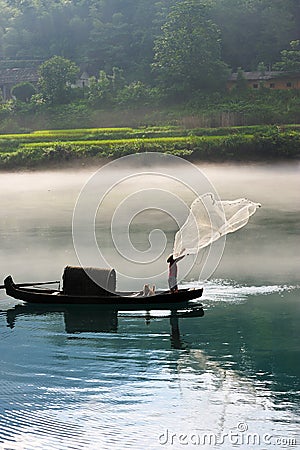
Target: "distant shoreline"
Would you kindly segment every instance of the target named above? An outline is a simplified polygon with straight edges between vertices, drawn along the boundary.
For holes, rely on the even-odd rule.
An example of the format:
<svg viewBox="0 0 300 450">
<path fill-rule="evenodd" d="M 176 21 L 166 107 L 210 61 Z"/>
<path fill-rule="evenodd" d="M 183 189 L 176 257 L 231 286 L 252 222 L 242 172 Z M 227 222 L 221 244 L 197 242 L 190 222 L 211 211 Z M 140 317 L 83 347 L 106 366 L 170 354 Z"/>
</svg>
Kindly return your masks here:
<svg viewBox="0 0 300 450">
<path fill-rule="evenodd" d="M 127 128 L 115 128 L 52 130 L 38 131 L 33 133 L 0 135 L 0 171 L 36 169 L 75 166 L 73 167 L 104 164 L 108 161 L 132 154 L 148 152 L 166 153 L 186 159 L 192 162 L 233 163 L 289 161 L 300 159 L 300 125 L 274 126 L 259 126 L 195 129 L 188 130 L 177 127 Z"/>
</svg>

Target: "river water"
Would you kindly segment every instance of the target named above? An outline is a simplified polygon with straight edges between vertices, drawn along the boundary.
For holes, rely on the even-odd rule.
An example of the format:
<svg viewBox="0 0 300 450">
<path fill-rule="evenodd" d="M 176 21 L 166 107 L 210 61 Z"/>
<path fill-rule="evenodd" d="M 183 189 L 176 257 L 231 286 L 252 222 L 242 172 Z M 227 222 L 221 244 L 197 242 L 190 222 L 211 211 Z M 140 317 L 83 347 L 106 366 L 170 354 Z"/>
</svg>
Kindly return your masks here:
<svg viewBox="0 0 300 450">
<path fill-rule="evenodd" d="M 245 228 L 229 236 L 220 263 L 208 281 L 199 281 L 196 276 L 197 263 L 181 283 L 192 288 L 204 283 L 203 302 L 205 317 L 180 318 L 177 329 L 166 311 L 152 311 L 149 318 L 142 312 L 120 312 L 118 316 L 105 316 L 95 308 L 47 308 L 27 307 L 0 292 L 0 450 L 56 449 L 115 449 L 206 448 L 231 449 L 300 448 L 300 360 L 299 355 L 300 303 L 299 293 L 300 240 L 299 163 L 271 165 L 204 165 L 200 168 L 212 182 L 222 199 L 245 197 L 263 204 Z M 17 282 L 59 279 L 65 264 L 79 264 L 72 240 L 72 217 L 77 198 L 82 187 L 94 172 L 93 167 L 65 171 L 14 173 L 0 174 L 1 215 L 0 220 L 0 275 L 2 280 L 10 273 Z M 137 220 L 132 229 L 132 241 L 143 250 L 143 236 L 156 227 L 158 218 L 150 214 L 144 224 Z M 162 272 L 158 287 L 166 287 L 166 274 Z M 175 229 L 173 221 L 164 223 L 170 234 Z M 120 287 L 128 287 L 125 279 L 119 278 Z"/>
</svg>

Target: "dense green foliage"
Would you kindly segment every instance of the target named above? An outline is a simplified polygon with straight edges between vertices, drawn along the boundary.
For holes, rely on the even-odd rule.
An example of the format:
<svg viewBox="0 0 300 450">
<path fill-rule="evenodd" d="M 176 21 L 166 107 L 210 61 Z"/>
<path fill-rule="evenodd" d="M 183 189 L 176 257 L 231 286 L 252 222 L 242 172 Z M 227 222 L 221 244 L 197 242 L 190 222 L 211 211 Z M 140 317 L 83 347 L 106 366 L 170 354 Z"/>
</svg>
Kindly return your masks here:
<svg viewBox="0 0 300 450">
<path fill-rule="evenodd" d="M 281 61 L 280 61 L 274 65 L 274 68 L 282 71 L 293 72 L 300 72 L 300 40 L 295 40 L 297 41 L 291 41 L 290 44 L 290 48 L 287 50 L 283 50 L 281 53 Z"/>
<path fill-rule="evenodd" d="M 281 70 L 298 71 L 300 66 L 299 36 L 300 8 L 299 0 L 50 0 L 0 0 L 0 69 L 19 67 L 38 67 L 39 79 L 36 95 L 28 84 L 14 87 L 15 99 L 0 103 L 0 133 L 28 132 L 40 129 L 111 127 L 141 127 L 159 125 L 179 125 L 183 130 L 172 135 L 160 134 L 161 138 L 186 136 L 188 129 L 242 125 L 300 123 L 300 90 L 276 91 L 266 89 L 248 90 L 240 73 L 237 89 L 227 93 L 225 83 L 229 70 L 266 70 L 273 67 Z M 8 140 L 3 137 L 1 143 L 9 158 L 29 152 L 29 147 L 18 147 L 30 143 L 32 139 L 19 136 Z M 77 136 L 81 140 L 89 140 L 90 144 L 84 144 L 90 151 L 91 141 L 121 139 L 120 132 L 96 133 L 87 131 Z M 74 139 L 66 133 L 55 138 L 65 153 L 65 142 L 72 141 L 71 148 L 75 148 Z M 74 89 L 75 78 L 85 71 L 89 79 Z M 126 139 L 141 138 L 139 132 L 127 131 L 121 138 Z M 154 138 L 151 129 L 143 132 L 146 138 Z M 175 150 L 168 141 L 156 144 Z M 132 151 L 133 142 L 121 143 Z"/>
<path fill-rule="evenodd" d="M 243 125 L 300 123 L 300 90 L 275 91 L 267 89 L 253 90 L 238 92 L 205 94 L 197 91 L 193 98 L 183 104 L 169 104 L 165 101 L 159 100 L 154 88 L 148 89 L 143 85 L 131 83 L 115 93 L 111 90 L 106 92 L 106 98 L 96 96 L 97 92 L 93 91 L 93 97 L 66 104 L 53 106 L 35 101 L 28 103 L 10 101 L 6 103 L 0 103 L 0 133 L 6 133 L 25 132 L 42 129 L 90 128 L 105 127 L 133 127 L 169 125 L 178 125 L 186 128 L 232 126 Z"/>
<path fill-rule="evenodd" d="M 216 89 L 217 87 L 224 86 L 224 82 L 227 78 L 228 74 L 225 63 L 221 61 L 220 31 L 210 18 L 209 13 L 209 9 L 205 3 L 201 3 L 197 0 L 191 0 L 177 3 L 171 11 L 163 27 L 161 36 L 157 39 L 155 47 L 155 67 L 161 81 L 166 89 L 169 86 L 175 90 L 177 94 L 180 92 L 188 93 L 192 90 L 199 90 Z"/>
<path fill-rule="evenodd" d="M 110 73 L 113 67 L 121 67 L 126 73 L 130 82 L 136 79 L 144 81 L 151 76 L 150 67 L 153 55 L 153 39 L 158 34 L 165 17 L 171 0 L 166 0 L 162 3 L 150 0 L 117 0 L 75 0 L 71 1 L 59 0 L 0 0 L 0 56 L 8 59 L 45 61 L 55 55 L 70 59 L 88 71 L 90 75 L 97 75 L 100 69 Z"/>
<path fill-rule="evenodd" d="M 200 72 L 211 73 L 211 64 L 217 69 L 220 60 L 233 69 L 255 70 L 261 61 L 268 67 L 279 60 L 281 51 L 288 49 L 290 41 L 299 40 L 300 5 L 298 0 L 165 0 L 161 2 L 154 0 L 55 0 L 0 0 L 0 58 L 11 67 L 12 62 L 25 61 L 39 64 L 56 55 L 69 59 L 92 75 L 97 76 L 101 69 L 110 74 L 115 66 L 123 70 L 127 82 L 137 81 L 153 83 L 152 65 L 154 57 L 157 65 L 165 67 L 168 55 L 173 53 L 178 63 L 182 62 L 188 65 L 190 69 L 195 70 L 192 64 L 198 54 L 202 63 Z M 169 48 L 174 37 L 174 49 Z M 173 33 L 176 27 L 179 33 Z M 202 66 L 207 66 L 208 72 Z"/>
<path fill-rule="evenodd" d="M 289 42 L 299 38 L 300 4 L 298 0 L 212 0 L 213 8 L 212 17 L 221 30 L 222 38 L 222 58 L 228 65 L 236 71 L 240 66 L 245 70 L 255 70 L 260 62 L 264 62 L 267 68 L 271 68 L 274 63 L 278 61 L 281 51 L 289 47 Z"/>
<path fill-rule="evenodd" d="M 282 128 L 276 127 L 242 127 L 211 129 L 207 128 L 190 130 L 182 129 L 177 127 L 133 129 L 129 128 L 105 129 L 50 130 L 26 134 L 10 135 L 2 135 L 0 142 L 0 168 L 5 169 L 23 167 L 36 167 L 42 165 L 59 165 L 68 161 L 99 161 L 99 158 L 115 158 L 130 154 L 150 151 L 168 153 L 193 160 L 224 161 L 228 160 L 243 161 L 267 159 L 287 159 L 300 158 L 300 126 L 295 125 Z"/>
</svg>

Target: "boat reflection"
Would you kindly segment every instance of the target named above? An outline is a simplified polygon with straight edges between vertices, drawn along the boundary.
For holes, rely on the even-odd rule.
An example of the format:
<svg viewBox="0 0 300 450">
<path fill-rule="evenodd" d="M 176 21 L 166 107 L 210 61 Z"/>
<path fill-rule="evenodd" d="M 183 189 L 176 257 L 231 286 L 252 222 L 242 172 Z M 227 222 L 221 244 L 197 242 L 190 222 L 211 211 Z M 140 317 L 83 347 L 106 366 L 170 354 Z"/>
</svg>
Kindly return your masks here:
<svg viewBox="0 0 300 450">
<path fill-rule="evenodd" d="M 61 313 L 64 319 L 65 331 L 69 334 L 88 332 L 98 333 L 105 332 L 118 332 L 118 321 L 120 312 L 121 311 L 100 305 L 51 305 L 27 304 L 21 305 L 19 304 L 10 309 L 6 310 L 6 316 L 7 326 L 12 329 L 16 326 L 17 318 L 26 315 L 34 316 Z M 170 329 L 171 347 L 178 349 L 185 348 L 181 340 L 179 324 L 179 318 L 201 317 L 205 314 L 201 306 L 182 311 L 178 310 L 172 310 L 167 316 L 155 316 L 150 314 L 150 311 L 145 311 L 145 314 L 133 317 L 144 319 L 147 325 L 157 318 L 168 318 L 170 322 Z M 130 317 L 127 313 L 125 317 Z"/>
<path fill-rule="evenodd" d="M 57 306 L 53 305 L 43 305 L 26 304 L 22 305 L 17 305 L 13 308 L 6 311 L 6 318 L 8 327 L 13 328 L 15 327 L 17 316 L 32 315 L 32 316 L 43 315 L 58 313 L 62 313 L 64 318 L 65 330 L 68 333 L 93 332 L 113 332 L 117 331 L 118 325 L 118 311 L 116 310 L 95 305 L 61 305 Z"/>
</svg>

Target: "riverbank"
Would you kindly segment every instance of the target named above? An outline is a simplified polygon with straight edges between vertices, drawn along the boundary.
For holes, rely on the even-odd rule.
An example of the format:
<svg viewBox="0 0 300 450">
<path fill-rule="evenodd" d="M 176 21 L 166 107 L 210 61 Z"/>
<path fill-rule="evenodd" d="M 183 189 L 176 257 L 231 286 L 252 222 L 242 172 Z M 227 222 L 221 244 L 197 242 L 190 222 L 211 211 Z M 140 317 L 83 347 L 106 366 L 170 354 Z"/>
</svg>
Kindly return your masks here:
<svg viewBox="0 0 300 450">
<path fill-rule="evenodd" d="M 290 160 L 300 158 L 300 125 L 285 125 L 283 126 L 255 126 L 212 128 L 198 128 L 190 129 L 178 127 L 107 128 L 78 129 L 37 131 L 32 133 L 4 134 L 0 135 L 0 170 L 6 170 L 64 165 L 74 162 L 99 162 L 106 159 L 112 159 L 131 154 L 146 152 L 156 152 L 167 153 L 193 161 L 209 161 L 213 162 L 234 161 L 263 161 Z"/>
</svg>

